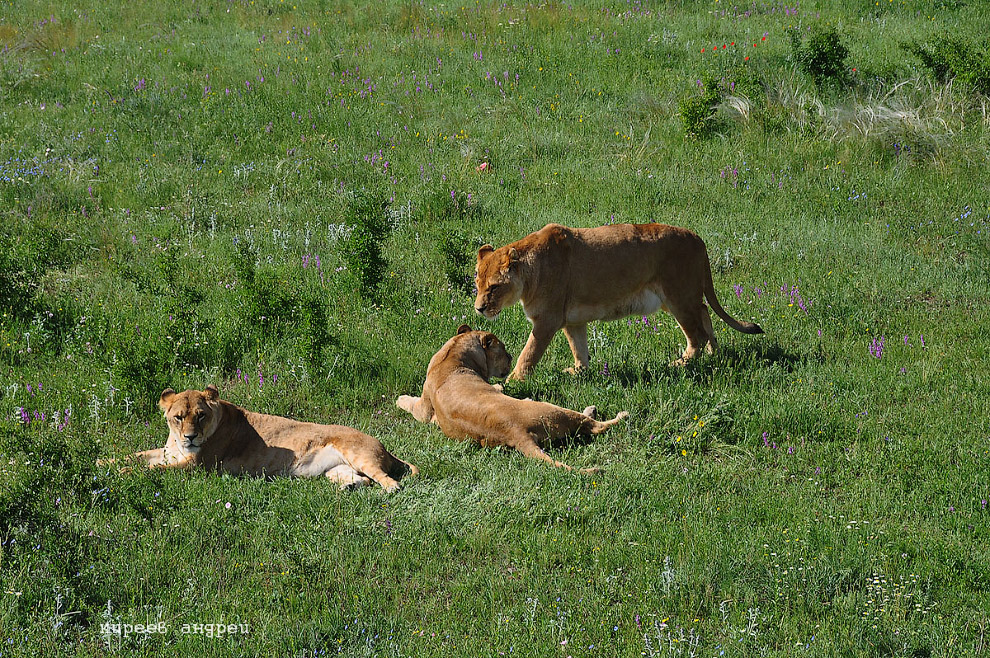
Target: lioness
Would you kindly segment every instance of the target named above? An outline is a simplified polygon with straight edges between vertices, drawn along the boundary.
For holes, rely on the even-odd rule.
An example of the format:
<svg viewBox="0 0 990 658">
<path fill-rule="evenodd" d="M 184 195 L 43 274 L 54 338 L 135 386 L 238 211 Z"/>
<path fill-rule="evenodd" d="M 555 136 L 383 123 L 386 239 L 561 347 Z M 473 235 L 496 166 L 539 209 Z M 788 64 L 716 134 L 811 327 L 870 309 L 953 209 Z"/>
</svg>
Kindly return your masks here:
<svg viewBox="0 0 990 658">
<path fill-rule="evenodd" d="M 324 476 L 343 487 L 377 483 L 390 492 L 399 486 L 398 481 L 406 472 L 419 473 L 416 467 L 395 457 L 386 450 L 379 440 L 350 427 L 309 423 L 248 411 L 220 398 L 218 389 L 211 384 L 204 391 L 190 390 L 179 393 L 170 388 L 161 393 L 159 403 L 169 428 L 169 437 L 163 448 L 135 453 L 129 458 L 144 461 L 150 468 L 188 468 L 198 465 L 224 472 L 257 476 L 283 474 L 305 477 Z"/>
<path fill-rule="evenodd" d="M 705 299 L 718 316 L 736 331 L 751 334 L 764 333 L 755 323 L 737 321 L 727 314 L 716 299 L 706 247 L 700 237 L 690 230 L 662 224 L 623 224 L 584 229 L 550 224 L 524 238 L 496 250 L 490 245 L 481 246 L 477 256 L 475 309 L 490 320 L 504 308 L 520 300 L 533 329 L 509 379 L 524 380 L 546 350 L 554 334 L 562 328 L 568 340 L 576 365 L 566 371 L 572 373 L 588 367 L 587 322 L 595 320 L 612 320 L 631 315 L 649 315 L 662 308 L 672 313 L 687 339 L 687 348 L 675 364 L 682 365 L 704 348 L 713 353 L 717 344 Z"/>
<path fill-rule="evenodd" d="M 422 397 L 403 395 L 395 401 L 398 407 L 410 413 L 419 421 L 436 423 L 448 437 L 456 439 L 474 439 L 484 446 L 506 446 L 514 448 L 528 457 L 542 460 L 564 469 L 573 470 L 570 466 L 554 460 L 543 451 L 542 445 L 573 434 L 598 435 L 628 416 L 628 411 L 620 412 L 614 419 L 604 422 L 595 421 L 595 407 L 588 407 L 581 413 L 547 403 L 513 398 L 503 394 L 500 387 L 489 384 L 490 377 L 503 378 L 510 372 L 511 358 L 504 345 L 494 334 L 484 331 L 472 331 L 468 325 L 461 325 L 456 335 L 445 343 L 429 362 Z"/>
</svg>

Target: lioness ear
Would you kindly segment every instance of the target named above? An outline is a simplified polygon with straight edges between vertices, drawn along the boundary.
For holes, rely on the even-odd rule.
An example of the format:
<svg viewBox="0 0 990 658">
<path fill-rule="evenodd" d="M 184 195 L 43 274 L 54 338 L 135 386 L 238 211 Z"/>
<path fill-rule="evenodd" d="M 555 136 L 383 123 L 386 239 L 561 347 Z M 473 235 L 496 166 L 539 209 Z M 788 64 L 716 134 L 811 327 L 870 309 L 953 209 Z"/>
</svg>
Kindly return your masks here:
<svg viewBox="0 0 990 658">
<path fill-rule="evenodd" d="M 207 400 L 213 401 L 219 398 L 219 390 L 215 385 L 211 384 L 206 387 L 204 392 Z"/>
<path fill-rule="evenodd" d="M 172 388 L 166 388 L 162 393 L 159 400 L 158 405 L 162 410 L 166 410 L 172 399 L 175 397 L 176 393 Z"/>
<path fill-rule="evenodd" d="M 463 324 L 458 327 L 457 334 L 455 335 L 458 335 L 472 331 L 471 327 L 467 324 Z"/>
<path fill-rule="evenodd" d="M 486 257 L 494 251 L 493 246 L 489 244 L 485 244 L 479 249 L 478 254 L 478 261 L 480 262 Z"/>
<path fill-rule="evenodd" d="M 486 350 L 490 348 L 494 341 L 495 337 L 492 333 L 487 333 L 482 336 L 481 341 L 482 347 Z"/>
<path fill-rule="evenodd" d="M 508 254 L 510 262 L 515 262 L 519 260 L 519 255 L 518 251 L 514 248 L 510 247 Z"/>
</svg>

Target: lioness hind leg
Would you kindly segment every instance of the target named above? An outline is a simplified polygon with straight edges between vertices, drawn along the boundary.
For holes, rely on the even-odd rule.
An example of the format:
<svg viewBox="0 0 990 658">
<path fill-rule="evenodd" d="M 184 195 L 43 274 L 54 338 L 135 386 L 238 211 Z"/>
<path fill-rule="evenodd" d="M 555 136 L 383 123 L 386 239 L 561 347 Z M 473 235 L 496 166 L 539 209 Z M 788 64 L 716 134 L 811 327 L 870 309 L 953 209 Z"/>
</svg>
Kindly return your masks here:
<svg viewBox="0 0 990 658">
<path fill-rule="evenodd" d="M 705 349 L 708 354 L 713 354 L 718 349 L 718 345 L 711 319 L 709 310 L 706 308 L 702 314 L 702 318 L 705 329 L 708 335 L 708 340 Z"/>
<path fill-rule="evenodd" d="M 679 306 L 671 306 L 671 311 L 678 323 L 687 341 L 687 346 L 680 359 L 674 361 L 672 365 L 682 366 L 697 355 L 709 343 L 710 335 L 707 327 L 711 326 L 707 308 L 700 300 L 689 305 Z"/>
<path fill-rule="evenodd" d="M 325 477 L 329 480 L 338 484 L 341 489 L 345 489 L 354 487 L 365 486 L 372 484 L 372 479 L 357 472 L 354 468 L 347 464 L 341 464 L 329 470 L 325 473 Z"/>
<path fill-rule="evenodd" d="M 556 467 L 571 471 L 575 470 L 570 466 L 555 460 L 545 453 L 538 443 L 535 437 L 529 433 L 523 433 L 516 441 L 514 447 L 521 453 L 527 457 L 544 461 Z"/>
<path fill-rule="evenodd" d="M 620 411 L 614 419 L 606 421 L 591 420 L 592 425 L 590 426 L 588 431 L 592 434 L 596 435 L 604 432 L 610 428 L 626 419 L 630 414 L 626 411 Z"/>
</svg>

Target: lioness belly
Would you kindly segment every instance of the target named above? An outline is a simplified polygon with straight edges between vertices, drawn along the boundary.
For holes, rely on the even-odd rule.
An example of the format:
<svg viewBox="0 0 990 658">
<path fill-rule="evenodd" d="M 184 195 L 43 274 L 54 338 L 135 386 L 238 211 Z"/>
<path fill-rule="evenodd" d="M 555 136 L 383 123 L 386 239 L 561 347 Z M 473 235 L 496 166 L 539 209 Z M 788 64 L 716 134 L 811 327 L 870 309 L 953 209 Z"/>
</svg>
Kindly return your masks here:
<svg viewBox="0 0 990 658">
<path fill-rule="evenodd" d="M 348 463 L 340 452 L 331 445 L 327 445 L 298 459 L 292 468 L 292 474 L 299 477 L 315 477 L 320 476 L 332 469 Z"/>
<path fill-rule="evenodd" d="M 650 289 L 645 289 L 635 294 L 627 296 L 595 303 L 594 301 L 574 303 L 567 311 L 566 319 L 568 324 L 582 324 L 597 320 L 613 320 L 633 315 L 649 315 L 665 307 L 665 300 L 662 294 Z"/>
</svg>

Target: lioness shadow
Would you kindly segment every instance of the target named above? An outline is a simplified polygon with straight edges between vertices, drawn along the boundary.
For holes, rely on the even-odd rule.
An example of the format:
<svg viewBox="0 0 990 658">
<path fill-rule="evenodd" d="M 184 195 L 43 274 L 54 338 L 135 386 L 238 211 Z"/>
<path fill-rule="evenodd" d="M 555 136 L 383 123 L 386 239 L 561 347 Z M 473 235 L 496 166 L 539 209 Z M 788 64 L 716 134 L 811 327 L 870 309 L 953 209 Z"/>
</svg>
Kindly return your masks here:
<svg viewBox="0 0 990 658">
<path fill-rule="evenodd" d="M 746 372 L 774 366 L 786 372 L 792 372 L 802 363 L 812 360 L 822 361 L 819 355 L 799 354 L 782 347 L 776 342 L 765 341 L 761 343 L 739 348 L 729 346 L 721 348 L 716 354 L 710 355 L 706 354 L 693 360 L 684 366 L 677 366 L 667 363 L 648 363 L 635 365 L 621 364 L 609 364 L 607 376 L 617 381 L 624 387 L 636 384 L 652 384 L 660 380 L 682 376 L 698 383 L 709 383 L 719 369 L 730 368 L 738 372 Z M 597 377 L 603 375 L 593 374 Z"/>
</svg>

